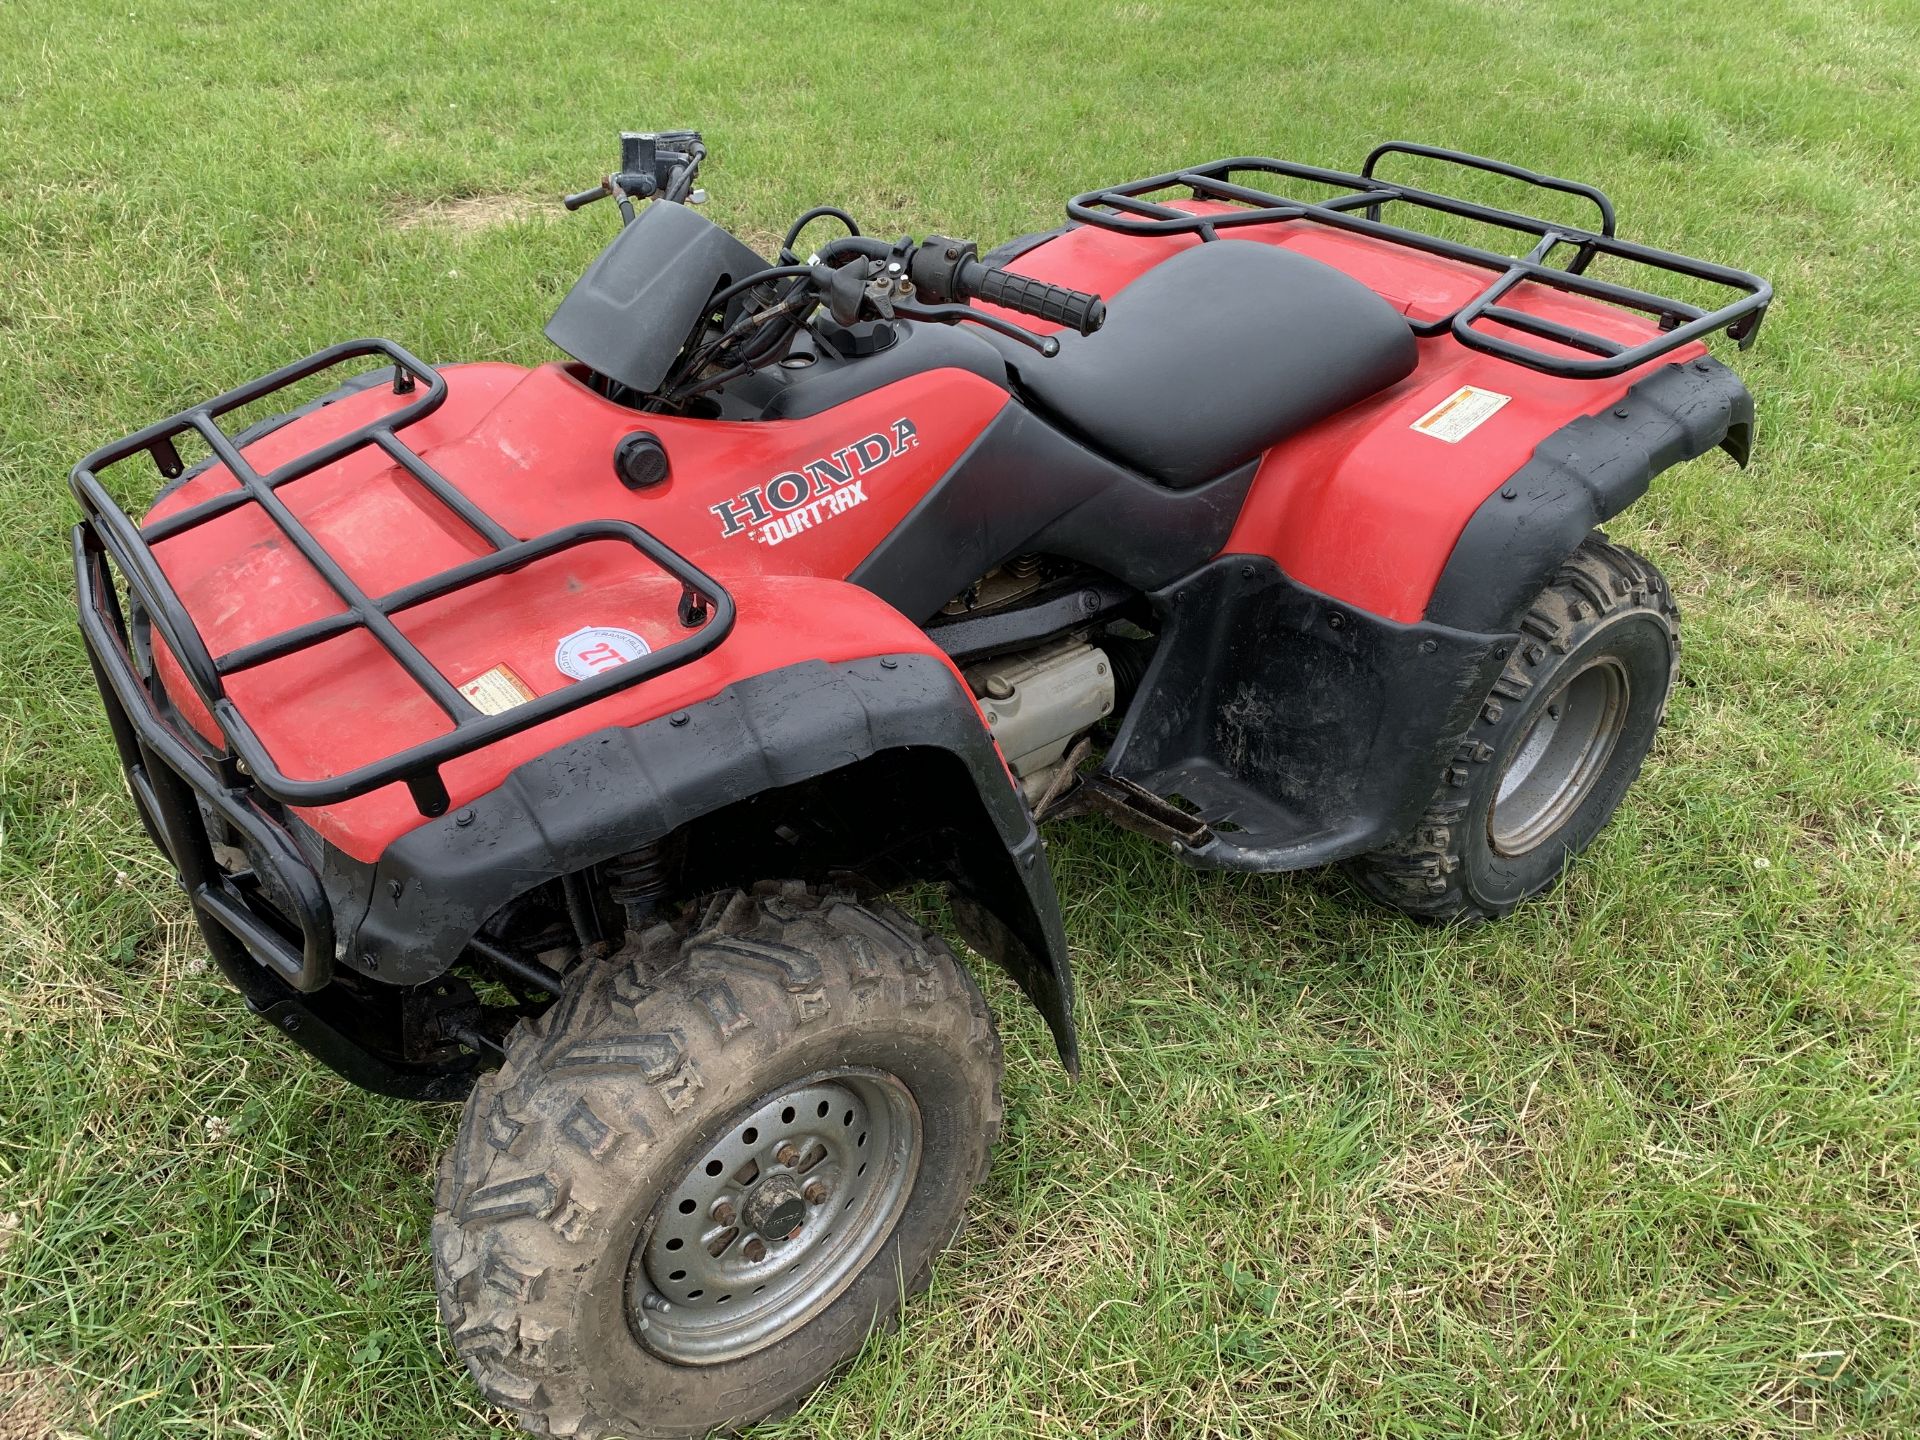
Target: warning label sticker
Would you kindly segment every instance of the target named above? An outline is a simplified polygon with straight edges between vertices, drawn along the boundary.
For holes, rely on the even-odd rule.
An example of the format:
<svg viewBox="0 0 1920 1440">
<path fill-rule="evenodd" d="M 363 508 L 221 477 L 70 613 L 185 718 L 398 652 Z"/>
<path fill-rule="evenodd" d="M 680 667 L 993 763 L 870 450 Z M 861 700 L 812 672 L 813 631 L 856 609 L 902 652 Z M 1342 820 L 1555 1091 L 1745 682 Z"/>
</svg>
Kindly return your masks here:
<svg viewBox="0 0 1920 1440">
<path fill-rule="evenodd" d="M 485 715 L 496 715 L 535 699 L 536 695 L 512 669 L 502 662 L 459 687 L 463 696 Z"/>
<path fill-rule="evenodd" d="M 1449 443 L 1456 443 L 1470 434 L 1511 400 L 1511 396 L 1472 386 L 1462 386 L 1413 423 L 1410 428 L 1418 432 Z"/>
</svg>

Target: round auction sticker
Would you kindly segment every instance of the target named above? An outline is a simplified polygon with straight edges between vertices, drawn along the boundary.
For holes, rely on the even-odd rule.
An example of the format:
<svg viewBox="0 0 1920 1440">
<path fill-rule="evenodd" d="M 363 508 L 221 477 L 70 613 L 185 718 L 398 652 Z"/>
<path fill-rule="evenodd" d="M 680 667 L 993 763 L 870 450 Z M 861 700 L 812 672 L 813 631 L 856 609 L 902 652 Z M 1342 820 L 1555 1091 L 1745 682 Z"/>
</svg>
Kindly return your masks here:
<svg viewBox="0 0 1920 1440">
<path fill-rule="evenodd" d="M 554 657 L 555 667 L 569 677 L 579 680 L 587 679 L 650 653 L 650 645 L 639 635 L 622 627 L 588 626 L 571 634 L 558 641 Z"/>
</svg>

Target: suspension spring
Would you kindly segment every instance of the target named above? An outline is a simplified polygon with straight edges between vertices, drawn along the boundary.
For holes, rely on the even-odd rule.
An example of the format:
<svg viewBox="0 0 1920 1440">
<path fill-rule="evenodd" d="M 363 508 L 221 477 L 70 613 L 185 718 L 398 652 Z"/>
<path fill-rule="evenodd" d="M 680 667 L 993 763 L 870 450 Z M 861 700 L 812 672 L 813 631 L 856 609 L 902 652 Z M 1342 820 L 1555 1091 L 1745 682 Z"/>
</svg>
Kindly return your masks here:
<svg viewBox="0 0 1920 1440">
<path fill-rule="evenodd" d="M 606 861 L 602 868 L 610 895 L 625 910 L 629 932 L 637 932 L 653 915 L 671 887 L 671 855 L 665 841 L 642 846 Z"/>
</svg>

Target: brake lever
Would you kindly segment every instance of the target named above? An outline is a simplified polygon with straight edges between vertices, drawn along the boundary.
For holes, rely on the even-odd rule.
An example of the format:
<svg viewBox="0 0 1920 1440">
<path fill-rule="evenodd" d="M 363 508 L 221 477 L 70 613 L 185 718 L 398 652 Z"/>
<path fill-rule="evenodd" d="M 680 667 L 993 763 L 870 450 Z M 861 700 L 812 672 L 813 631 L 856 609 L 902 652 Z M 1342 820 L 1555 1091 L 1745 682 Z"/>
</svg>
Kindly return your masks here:
<svg viewBox="0 0 1920 1440">
<path fill-rule="evenodd" d="M 603 180 L 600 184 L 592 188 L 564 196 L 561 203 L 569 211 L 576 211 L 604 198 L 610 193 L 607 182 Z"/>
<path fill-rule="evenodd" d="M 1044 358 L 1052 358 L 1059 353 L 1060 345 L 1056 337 L 1039 335 L 1003 318 L 982 313 L 965 304 L 954 303 L 922 304 L 905 302 L 896 299 L 892 307 L 897 315 L 908 318 L 942 322 L 956 322 L 976 324 L 1033 348 Z"/>
<path fill-rule="evenodd" d="M 611 197 L 615 199 L 621 212 L 623 225 L 632 223 L 636 216 L 633 204 L 634 197 L 645 198 L 654 193 L 656 186 L 651 177 L 625 172 L 605 176 L 599 186 L 563 197 L 562 204 L 568 211 L 575 211 L 604 198 Z"/>
</svg>

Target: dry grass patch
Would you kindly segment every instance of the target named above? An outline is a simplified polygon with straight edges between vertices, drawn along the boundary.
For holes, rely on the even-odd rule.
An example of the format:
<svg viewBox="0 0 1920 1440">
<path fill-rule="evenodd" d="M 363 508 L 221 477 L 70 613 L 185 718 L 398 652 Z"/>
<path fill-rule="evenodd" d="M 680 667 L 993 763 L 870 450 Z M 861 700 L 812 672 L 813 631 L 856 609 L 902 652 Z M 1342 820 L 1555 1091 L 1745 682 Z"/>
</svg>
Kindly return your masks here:
<svg viewBox="0 0 1920 1440">
<path fill-rule="evenodd" d="M 420 229 L 441 229 L 464 235 L 520 224 L 561 212 L 557 197 L 500 193 L 469 196 L 437 198 L 423 202 L 410 199 L 393 204 L 391 223 L 395 229 L 404 232 Z"/>
<path fill-rule="evenodd" d="M 16 1371 L 0 1370 L 0 1440 L 53 1440 L 71 1433 L 61 1428 L 71 1415 L 71 1410 L 58 1383 L 57 1372 L 49 1368 Z"/>
</svg>

